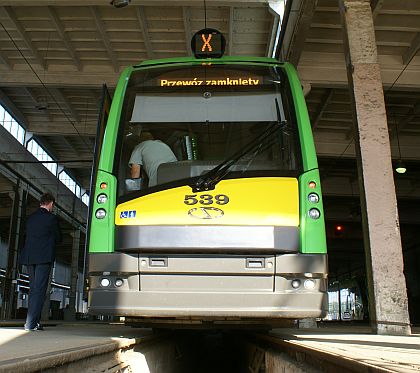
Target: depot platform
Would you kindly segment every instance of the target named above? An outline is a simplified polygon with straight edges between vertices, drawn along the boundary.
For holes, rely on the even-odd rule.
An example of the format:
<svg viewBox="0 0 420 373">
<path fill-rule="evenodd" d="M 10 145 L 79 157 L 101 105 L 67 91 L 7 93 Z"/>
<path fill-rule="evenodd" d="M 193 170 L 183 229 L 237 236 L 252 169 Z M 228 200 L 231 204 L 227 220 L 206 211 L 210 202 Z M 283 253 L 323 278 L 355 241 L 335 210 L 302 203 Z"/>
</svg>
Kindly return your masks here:
<svg viewBox="0 0 420 373">
<path fill-rule="evenodd" d="M 2 323 L 9 326 L 0 326 L 0 372 L 31 372 L 43 370 L 72 363 L 78 360 L 85 360 L 91 357 L 127 348 L 145 341 L 153 333 L 148 329 L 133 329 L 123 325 L 95 324 L 44 324 L 44 331 L 25 331 L 22 326 L 17 326 L 10 323 Z"/>
<path fill-rule="evenodd" d="M 314 329 L 290 329 L 286 330 L 278 329 L 269 334 L 281 342 L 281 349 L 290 349 L 299 354 L 305 354 L 305 360 L 314 365 L 314 359 L 318 359 L 321 363 L 326 360 L 337 363 L 341 367 L 340 372 L 354 371 L 359 372 L 420 372 L 420 328 L 413 328 L 411 336 L 389 336 L 373 334 L 369 327 L 350 326 L 325 326 Z"/>
<path fill-rule="evenodd" d="M 420 328 L 413 328 L 412 336 L 388 336 L 371 334 L 369 327 L 348 326 L 332 327 L 328 326 L 314 329 L 276 329 L 259 337 L 279 345 L 279 351 L 292 350 L 313 367 L 315 371 L 332 371 L 325 368 L 323 361 L 331 362 L 340 367 L 340 372 L 420 372 Z M 34 372 L 78 363 L 80 368 L 80 363 L 93 357 L 117 351 L 124 351 L 136 346 L 148 345 L 152 339 L 158 339 L 151 329 L 132 328 L 119 324 L 62 324 L 46 326 L 44 331 L 35 332 L 25 331 L 22 326 L 0 326 L 0 372 Z M 158 365 L 162 366 L 162 359 L 168 362 L 167 368 L 175 366 L 168 360 L 168 352 L 157 345 L 167 343 L 162 339 L 155 343 L 153 357 L 143 357 L 143 366 L 151 371 L 160 372 L 167 372 L 176 370 L 158 370 Z M 102 370 L 89 364 L 82 371 L 96 372 Z M 177 344 L 176 337 L 172 334 L 172 343 Z M 312 360 L 306 356 L 316 356 Z M 266 372 L 271 372 L 266 365 Z"/>
</svg>

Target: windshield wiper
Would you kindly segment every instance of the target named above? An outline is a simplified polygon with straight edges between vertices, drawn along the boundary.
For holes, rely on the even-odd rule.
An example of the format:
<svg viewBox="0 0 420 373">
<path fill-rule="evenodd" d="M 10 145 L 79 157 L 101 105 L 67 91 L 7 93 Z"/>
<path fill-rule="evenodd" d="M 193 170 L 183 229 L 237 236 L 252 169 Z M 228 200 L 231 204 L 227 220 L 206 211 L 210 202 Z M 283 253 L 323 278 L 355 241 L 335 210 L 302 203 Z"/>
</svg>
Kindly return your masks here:
<svg viewBox="0 0 420 373">
<path fill-rule="evenodd" d="M 243 157 L 251 152 L 256 151 L 255 156 L 263 150 L 265 150 L 271 143 L 275 139 L 271 137 L 273 135 L 278 131 L 287 125 L 287 121 L 282 118 L 278 102 L 276 97 L 275 102 L 277 114 L 277 122 L 268 127 L 266 131 L 252 140 L 241 149 L 230 157 L 228 158 L 217 166 L 201 176 L 199 178 L 192 187 L 193 192 L 200 192 L 214 189 L 217 183 L 223 179 L 229 172 L 230 167 Z M 271 141 L 263 146 L 267 139 Z"/>
</svg>

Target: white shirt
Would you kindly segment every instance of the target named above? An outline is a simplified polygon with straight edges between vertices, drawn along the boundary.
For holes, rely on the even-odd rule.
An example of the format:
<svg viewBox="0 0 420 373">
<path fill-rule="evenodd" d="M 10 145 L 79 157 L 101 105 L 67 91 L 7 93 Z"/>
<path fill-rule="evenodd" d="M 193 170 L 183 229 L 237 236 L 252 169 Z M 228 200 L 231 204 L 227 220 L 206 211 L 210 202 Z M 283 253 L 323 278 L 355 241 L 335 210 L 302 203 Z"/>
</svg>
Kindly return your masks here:
<svg viewBox="0 0 420 373">
<path fill-rule="evenodd" d="M 129 165 L 136 164 L 143 166 L 149 179 L 149 187 L 157 185 L 157 170 L 160 164 L 165 163 L 172 162 L 176 162 L 177 159 L 172 151 L 169 146 L 159 140 L 146 140 L 137 145 L 134 149 L 132 153 L 129 161 Z"/>
</svg>

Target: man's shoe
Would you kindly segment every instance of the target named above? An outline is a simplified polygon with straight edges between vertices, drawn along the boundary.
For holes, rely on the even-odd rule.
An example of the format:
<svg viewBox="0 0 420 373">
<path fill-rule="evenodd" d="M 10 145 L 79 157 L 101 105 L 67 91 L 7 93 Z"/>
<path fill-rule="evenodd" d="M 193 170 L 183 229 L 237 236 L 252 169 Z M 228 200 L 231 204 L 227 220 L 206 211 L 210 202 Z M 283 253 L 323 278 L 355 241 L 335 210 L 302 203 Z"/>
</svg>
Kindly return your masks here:
<svg viewBox="0 0 420 373">
<path fill-rule="evenodd" d="M 36 327 L 30 328 L 25 327 L 24 330 L 29 331 L 43 331 L 44 329 L 42 325 L 38 323 L 34 326 Z"/>
</svg>

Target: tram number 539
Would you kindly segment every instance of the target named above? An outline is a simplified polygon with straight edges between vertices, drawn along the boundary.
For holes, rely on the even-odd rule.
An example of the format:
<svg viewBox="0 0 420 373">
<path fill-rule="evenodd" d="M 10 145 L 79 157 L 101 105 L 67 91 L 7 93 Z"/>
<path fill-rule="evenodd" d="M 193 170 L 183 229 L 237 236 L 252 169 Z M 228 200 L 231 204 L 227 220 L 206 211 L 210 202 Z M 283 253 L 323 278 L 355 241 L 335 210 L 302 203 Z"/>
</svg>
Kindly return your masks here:
<svg viewBox="0 0 420 373">
<path fill-rule="evenodd" d="M 202 205 L 210 205 L 214 203 L 218 204 L 219 205 L 224 205 L 228 203 L 230 198 L 226 195 L 222 194 L 220 194 L 213 196 L 209 194 L 205 194 L 198 196 L 195 194 L 193 195 L 185 195 L 184 200 L 184 204 L 189 205 L 194 205 L 198 203 Z"/>
</svg>

